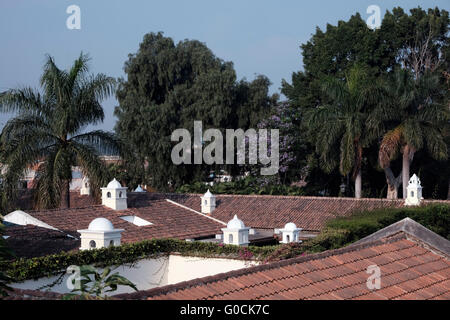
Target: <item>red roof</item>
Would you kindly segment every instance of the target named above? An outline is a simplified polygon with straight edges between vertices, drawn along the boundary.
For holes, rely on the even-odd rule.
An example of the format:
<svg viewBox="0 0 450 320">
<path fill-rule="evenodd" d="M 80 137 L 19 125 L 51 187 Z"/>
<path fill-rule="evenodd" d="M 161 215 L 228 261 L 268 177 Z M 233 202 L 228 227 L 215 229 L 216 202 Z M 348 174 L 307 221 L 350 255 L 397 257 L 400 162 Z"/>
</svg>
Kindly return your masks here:
<svg viewBox="0 0 450 320">
<path fill-rule="evenodd" d="M 234 271 L 159 288 L 128 294 L 116 295 L 115 298 L 128 299 L 179 299 L 200 300 L 204 299 L 239 300 L 285 299 L 289 300 L 304 299 L 431 299 L 450 299 L 450 265 L 449 256 L 425 247 L 422 242 L 412 238 L 403 232 L 396 235 L 369 243 L 353 246 L 312 255 L 303 256 L 283 261 Z M 381 272 L 381 288 L 372 290 L 367 287 L 368 276 L 367 267 L 377 265 Z"/>
<path fill-rule="evenodd" d="M 10 226 L 5 229 L 6 243 L 8 247 L 12 250 L 15 257 L 19 258 L 23 257 L 28 258 L 58 253 L 62 251 L 70 251 L 79 248 L 80 244 L 79 240 L 69 236 L 63 232 L 31 225 L 21 226 Z"/>
<path fill-rule="evenodd" d="M 226 223 L 236 214 L 247 226 L 258 229 L 269 229 L 282 228 L 287 222 L 293 222 L 305 231 L 320 232 L 328 221 L 338 217 L 347 217 L 356 211 L 371 210 L 386 208 L 400 208 L 404 206 L 404 199 L 393 200 L 369 198 L 358 199 L 352 198 L 322 197 L 296 196 L 245 195 L 216 195 L 216 208 L 209 216 Z M 146 193 L 128 193 L 128 206 L 137 208 L 149 206 L 156 200 L 170 199 L 201 213 L 201 194 Z M 86 207 L 96 204 L 96 200 L 89 196 L 80 196 L 78 192 L 71 192 L 71 208 Z M 450 204 L 449 200 L 425 200 L 425 204 L 438 202 Z"/>
<path fill-rule="evenodd" d="M 2 297 L 3 300 L 62 300 L 64 296 L 63 294 L 48 291 L 30 290 L 13 288 L 13 290 L 8 290 L 7 293 L 8 294 L 6 297 Z"/>
<path fill-rule="evenodd" d="M 133 208 L 117 211 L 101 205 L 95 205 L 87 207 L 34 211 L 29 211 L 28 214 L 41 221 L 57 229 L 72 235 L 79 237 L 77 230 L 83 229 L 87 229 L 90 222 L 94 219 L 100 217 L 106 218 L 111 221 L 115 228 L 121 228 L 126 230 L 122 234 L 122 243 L 135 242 L 155 238 L 176 238 L 180 239 L 197 238 L 214 235 L 221 232 L 223 225 L 209 218 L 170 203 L 165 200 L 155 200 L 143 207 Z M 143 226 L 137 226 L 120 218 L 124 216 L 136 216 L 151 223 L 151 225 Z"/>
<path fill-rule="evenodd" d="M 299 228 L 303 228 L 306 231 L 319 231 L 325 226 L 326 222 L 337 217 L 341 217 L 350 216 L 353 212 L 361 210 L 372 210 L 381 208 L 396 207 L 401 207 L 405 204 L 403 200 L 372 199 L 338 198 L 322 197 L 284 196 L 254 195 L 216 195 L 216 208 L 211 214 L 211 216 L 225 222 L 231 220 L 235 214 L 243 221 L 245 225 L 254 228 L 270 229 L 281 228 L 288 222 L 294 222 Z M 183 195 L 177 195 L 174 194 L 166 196 L 182 204 L 199 211 L 201 208 L 200 195 L 193 194 Z"/>
</svg>

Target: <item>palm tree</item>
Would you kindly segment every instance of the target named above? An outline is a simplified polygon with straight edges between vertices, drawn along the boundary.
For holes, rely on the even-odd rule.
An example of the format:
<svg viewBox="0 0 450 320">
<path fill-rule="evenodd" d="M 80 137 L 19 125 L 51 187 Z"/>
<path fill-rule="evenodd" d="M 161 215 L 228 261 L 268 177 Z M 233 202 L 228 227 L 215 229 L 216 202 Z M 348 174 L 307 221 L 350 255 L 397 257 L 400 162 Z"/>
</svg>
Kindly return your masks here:
<svg viewBox="0 0 450 320">
<path fill-rule="evenodd" d="M 410 176 L 410 166 L 417 151 L 424 149 L 436 160 L 447 160 L 447 149 L 442 130 L 448 125 L 449 113 L 448 107 L 438 102 L 443 94 L 438 76 L 429 71 L 418 77 L 414 77 L 409 70 L 399 69 L 394 74 L 394 78 L 387 92 L 388 99 L 386 104 L 381 106 L 380 114 L 387 130 L 382 139 L 379 151 L 379 163 L 385 171 L 388 187 L 388 198 L 396 199 L 400 182 L 403 186 L 403 198 L 406 198 L 406 190 Z M 396 179 L 390 167 L 392 162 L 400 153 L 402 157 L 402 172 Z"/>
<path fill-rule="evenodd" d="M 307 113 L 306 118 L 307 126 L 311 131 L 315 146 L 320 158 L 322 168 L 327 172 L 331 172 L 338 164 L 337 155 L 339 155 L 339 168 L 341 174 L 345 176 L 351 173 L 355 183 L 355 198 L 361 198 L 362 177 L 361 171 L 363 156 L 363 149 L 376 137 L 366 124 L 368 120 L 373 103 L 374 91 L 369 83 L 367 70 L 362 65 L 355 65 L 349 72 L 345 80 L 330 78 L 325 78 L 322 89 L 325 95 L 330 99 L 331 103 L 314 109 Z"/>
<path fill-rule="evenodd" d="M 100 152 L 117 152 L 119 144 L 113 134 L 98 130 L 90 132 L 82 132 L 87 125 L 94 125 L 103 121 L 104 113 L 100 102 L 112 94 L 115 86 L 115 80 L 102 74 L 90 75 L 88 65 L 89 57 L 82 52 L 69 71 L 58 69 L 52 56 L 47 57 L 40 83 L 42 87 L 42 93 L 29 88 L 12 89 L 0 94 L 0 110 L 4 112 L 16 112 L 17 116 L 7 122 L 0 136 L 0 143 L 4 149 L 4 160 L 8 170 L 4 176 L 4 199 L 15 195 L 18 183 L 25 171 L 31 167 L 37 167 L 35 190 L 36 207 L 70 207 L 70 196 L 69 192 L 73 166 L 80 166 L 84 174 L 88 177 L 94 189 L 105 182 L 105 168 L 98 156 Z"/>
</svg>

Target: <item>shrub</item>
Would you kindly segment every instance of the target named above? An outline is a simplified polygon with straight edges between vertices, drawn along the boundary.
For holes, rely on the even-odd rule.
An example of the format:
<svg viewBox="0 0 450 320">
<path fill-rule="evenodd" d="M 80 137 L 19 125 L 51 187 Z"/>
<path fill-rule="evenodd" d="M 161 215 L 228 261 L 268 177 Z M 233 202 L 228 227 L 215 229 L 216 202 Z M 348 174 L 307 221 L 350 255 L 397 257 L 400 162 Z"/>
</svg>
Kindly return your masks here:
<svg viewBox="0 0 450 320">
<path fill-rule="evenodd" d="M 450 206 L 445 204 L 432 204 L 432 205 L 417 207 L 394 208 L 382 209 L 370 211 L 356 212 L 352 216 L 344 218 L 338 218 L 329 222 L 326 229 L 337 230 L 345 230 L 347 233 L 345 241 L 348 243 L 354 242 L 379 230 L 403 219 L 408 217 L 419 223 L 425 227 L 445 238 L 450 239 Z"/>
</svg>

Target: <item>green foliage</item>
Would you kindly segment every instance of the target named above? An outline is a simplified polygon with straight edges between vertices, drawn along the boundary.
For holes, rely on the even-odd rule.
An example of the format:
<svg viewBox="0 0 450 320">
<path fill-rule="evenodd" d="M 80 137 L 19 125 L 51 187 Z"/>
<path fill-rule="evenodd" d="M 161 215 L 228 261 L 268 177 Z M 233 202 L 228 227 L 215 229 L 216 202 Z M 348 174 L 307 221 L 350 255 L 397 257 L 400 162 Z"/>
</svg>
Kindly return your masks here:
<svg viewBox="0 0 450 320">
<path fill-rule="evenodd" d="M 280 246 L 265 258 L 265 262 L 277 261 L 302 255 L 340 248 L 346 246 L 407 217 L 411 218 L 425 227 L 450 240 L 450 205 L 436 204 L 423 207 L 391 209 L 384 209 L 369 211 L 356 212 L 352 216 L 344 218 L 338 218 L 327 223 L 326 228 L 315 238 L 307 240 L 300 244 L 289 244 Z"/>
<path fill-rule="evenodd" d="M 348 232 L 345 237 L 345 242 L 349 243 L 360 239 L 407 217 L 411 218 L 425 227 L 445 238 L 450 239 L 450 206 L 445 204 L 434 204 L 420 207 L 392 209 L 383 209 L 371 211 L 359 212 L 347 218 L 339 218 L 328 223 L 327 227 L 332 230 L 345 230 Z"/>
<path fill-rule="evenodd" d="M 42 92 L 27 88 L 9 90 L 0 94 L 0 112 L 17 112 L 17 116 L 9 120 L 4 127 L 0 137 L 3 148 L 2 162 L 8 167 L 3 177 L 3 204 L 5 208 L 17 194 L 18 185 L 26 169 L 37 167 L 35 181 L 36 208 L 70 207 L 69 187 L 72 176 L 72 166 L 80 166 L 85 176 L 89 177 L 92 189 L 95 193 L 105 182 L 105 167 L 98 157 L 100 153 L 108 154 L 119 150 L 119 143 L 113 134 L 99 130 L 82 133 L 86 126 L 101 123 L 104 118 L 104 112 L 100 102 L 112 94 L 115 86 L 115 80 L 102 74 L 92 75 L 88 74 L 88 55 L 81 54 L 69 70 L 62 70 L 57 67 L 52 57 L 48 56 L 41 79 Z"/>
<path fill-rule="evenodd" d="M 138 183 L 151 185 L 161 190 L 171 189 L 190 182 L 204 179 L 217 166 L 199 165 L 173 165 L 171 158 L 171 152 L 175 143 L 171 141 L 171 134 L 176 129 L 183 128 L 189 130 L 193 138 L 193 120 L 203 121 L 203 129 L 216 128 L 224 133 L 224 129 L 255 128 L 261 119 L 267 116 L 278 97 L 267 95 L 270 82 L 265 76 L 258 76 L 252 83 L 245 80 L 237 81 L 232 62 L 225 62 L 215 56 L 205 44 L 194 40 L 185 40 L 175 44 L 172 39 L 160 33 L 150 33 L 145 35 L 137 53 L 129 56 L 129 60 L 125 64 L 126 79 L 120 79 L 117 97 L 120 105 L 114 110 L 118 120 L 115 129 L 119 136 L 130 144 L 131 158 L 141 162 L 148 161 L 147 176 L 152 177 L 147 181 L 139 181 Z M 147 179 L 142 174 L 135 179 Z"/>
<path fill-rule="evenodd" d="M 131 264 L 139 260 L 146 258 L 154 258 L 172 253 L 178 253 L 187 256 L 210 257 L 242 257 L 243 253 L 241 247 L 230 245 L 217 245 L 216 243 L 198 242 L 189 242 L 171 239 L 155 239 L 129 244 L 124 244 L 120 246 L 74 252 L 62 252 L 57 254 L 28 259 L 21 258 L 14 261 L 4 262 L 0 264 L 0 271 L 2 271 L 16 281 L 22 281 L 28 279 L 35 279 L 46 276 L 52 276 L 65 271 L 66 268 L 72 265 L 92 265 L 96 267 L 118 266 L 125 264 Z M 256 259 L 266 256 L 272 252 L 276 247 L 269 246 L 265 247 L 255 247 L 251 246 L 245 249 L 252 253 L 252 258 Z"/>
<path fill-rule="evenodd" d="M 72 279 L 72 283 L 75 288 L 71 291 L 72 293 L 65 296 L 65 299 L 70 299 L 77 298 L 88 299 L 93 296 L 97 298 L 105 298 L 104 293 L 116 291 L 119 285 L 122 286 L 127 286 L 132 288 L 136 291 L 138 291 L 136 285 L 124 277 L 120 276 L 118 272 L 111 274 L 111 268 L 107 266 L 101 274 L 93 266 L 87 265 L 80 266 L 80 267 L 80 279 Z M 77 289 L 77 281 L 79 281 L 79 286 Z"/>
<path fill-rule="evenodd" d="M 370 79 L 366 66 L 355 64 L 345 76 L 345 80 L 340 80 L 333 77 L 324 77 L 322 87 L 323 93 L 330 98 L 331 104 L 317 107 L 308 111 L 305 116 L 305 121 L 317 152 L 320 156 L 320 165 L 329 174 L 339 163 L 339 170 L 343 176 L 351 174 L 354 180 L 361 172 L 363 157 L 363 149 L 368 147 L 371 142 L 377 137 L 375 128 L 367 124 L 372 112 L 379 100 Z M 358 198 L 362 195 L 359 188 L 355 193 Z"/>
<path fill-rule="evenodd" d="M 205 193 L 208 189 L 215 194 L 244 194 L 251 195 L 249 194 L 262 195 L 286 195 L 297 196 L 304 195 L 302 188 L 294 186 L 287 186 L 276 181 L 273 181 L 269 179 L 258 178 L 250 176 L 245 178 L 229 182 L 217 183 L 212 186 L 207 185 L 201 182 L 196 182 L 192 184 L 186 184 L 177 189 L 176 192 L 181 193 Z"/>
<path fill-rule="evenodd" d="M 371 31 L 358 13 L 346 21 L 339 21 L 336 26 L 328 24 L 324 31 L 318 28 L 309 41 L 301 46 L 303 61 L 303 70 L 292 74 L 291 83 L 283 80 L 281 92 L 288 98 L 289 105 L 302 121 L 297 127 L 297 131 L 304 141 L 308 141 L 307 151 L 296 155 L 298 161 L 308 159 L 308 171 L 306 193 L 315 195 L 323 191 L 329 195 L 337 195 L 341 179 L 336 164 L 341 163 L 341 172 L 346 172 L 351 163 L 352 156 L 337 160 L 332 157 L 321 159 L 327 143 L 326 139 L 320 139 L 311 131 L 308 122 L 304 121 L 306 113 L 319 107 L 339 103 L 339 99 L 323 93 L 324 78 L 345 79 L 350 70 L 356 65 L 365 65 L 371 77 L 380 82 L 400 66 L 417 74 L 412 63 L 412 54 L 418 51 L 419 45 L 429 37 L 428 46 L 432 61 L 440 61 L 432 66 L 438 75 L 448 70 L 450 59 L 449 14 L 446 10 L 432 9 L 425 10 L 418 8 L 411 9 L 409 14 L 400 8 L 395 8 L 391 11 L 387 11 L 383 19 L 381 28 Z M 362 188 L 369 191 L 365 194 L 377 197 L 386 191 L 386 180 L 378 164 L 378 145 L 376 140 L 366 149 L 362 163 L 368 165 L 362 170 L 368 181 Z M 430 147 L 417 154 L 417 162 L 412 168 L 421 169 L 433 160 L 426 155 L 430 153 L 440 159 L 445 158 L 443 144 L 436 132 L 446 126 L 433 123 L 430 129 L 422 132 L 423 136 L 430 137 Z M 445 197 L 449 182 L 448 161 L 434 162 L 434 168 L 440 168 L 434 172 L 428 169 L 430 186 L 438 184 L 445 190 L 439 192 L 440 197 Z M 380 113 L 362 124 L 376 128 L 382 116 L 400 116 L 394 106 L 390 111 Z M 441 103 L 448 106 L 449 91 L 443 76 L 435 87 L 436 90 L 446 89 L 448 96 L 435 98 L 434 102 Z M 378 136 L 383 136 L 392 124 L 383 122 L 384 128 L 379 128 Z M 332 144 L 335 147 L 330 150 L 329 155 L 342 155 L 341 149 Z M 328 134 L 320 136 L 331 139 L 327 136 L 338 136 L 339 125 Z M 326 126 L 326 122 L 317 120 L 317 127 Z M 325 173 L 322 169 L 323 164 L 327 166 L 331 173 Z M 394 96 L 394 101 L 398 103 L 402 102 L 398 96 Z M 430 187 L 426 192 L 429 197 L 433 191 Z M 358 114 L 354 113 L 357 122 L 361 120 Z M 338 110 L 336 117 L 340 116 L 344 110 Z M 377 91 L 367 95 L 377 97 Z M 398 169 L 398 163 L 392 163 L 393 168 Z M 416 70 L 423 73 L 424 65 Z M 342 149 L 351 151 L 350 147 Z"/>
</svg>

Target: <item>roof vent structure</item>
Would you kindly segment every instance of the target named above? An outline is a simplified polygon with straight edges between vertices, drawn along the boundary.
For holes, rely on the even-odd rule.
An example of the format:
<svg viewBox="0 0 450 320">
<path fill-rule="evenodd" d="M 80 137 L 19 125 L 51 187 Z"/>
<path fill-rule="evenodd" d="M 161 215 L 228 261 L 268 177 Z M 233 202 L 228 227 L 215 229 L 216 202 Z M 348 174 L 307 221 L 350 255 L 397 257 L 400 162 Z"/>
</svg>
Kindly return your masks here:
<svg viewBox="0 0 450 320">
<path fill-rule="evenodd" d="M 234 215 L 233 219 L 227 223 L 227 227 L 222 229 L 223 235 L 223 243 L 228 244 L 242 246 L 247 246 L 249 243 L 249 232 L 250 228 L 246 227 L 245 226 L 242 220 L 238 219 L 237 215 Z"/>
<path fill-rule="evenodd" d="M 76 231 L 81 234 L 81 245 L 80 250 L 88 250 L 98 248 L 102 248 L 112 246 L 119 246 L 121 242 L 121 234 L 125 229 L 115 229 L 112 223 L 108 219 L 104 218 L 96 218 L 89 224 L 88 229 L 78 230 Z"/>
<path fill-rule="evenodd" d="M 422 194 L 422 188 L 420 179 L 414 174 L 410 179 L 407 188 L 407 196 L 405 200 L 405 205 L 408 206 L 416 206 L 420 205 L 423 199 Z"/>
<path fill-rule="evenodd" d="M 102 192 L 102 205 L 110 208 L 114 210 L 123 210 L 127 209 L 127 197 L 126 193 L 127 187 L 122 187 L 120 183 L 114 178 L 107 186 L 106 188 L 101 188 Z"/>
<path fill-rule="evenodd" d="M 301 228 L 297 228 L 297 227 L 294 223 L 290 222 L 285 225 L 283 229 L 279 229 L 282 235 L 282 239 L 281 243 L 290 243 L 295 242 L 297 243 L 302 241 L 299 239 Z"/>
<path fill-rule="evenodd" d="M 216 206 L 216 197 L 211 193 L 209 189 L 208 189 L 206 193 L 201 197 L 201 212 L 205 214 L 209 214 L 213 212 L 215 210 Z"/>
</svg>

